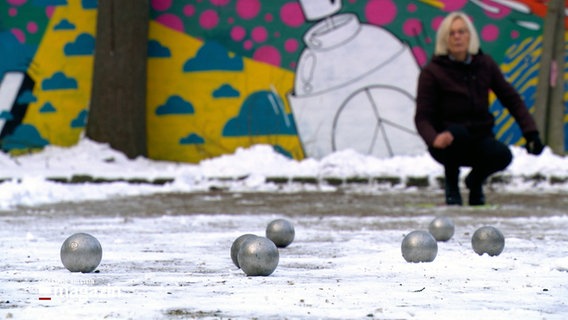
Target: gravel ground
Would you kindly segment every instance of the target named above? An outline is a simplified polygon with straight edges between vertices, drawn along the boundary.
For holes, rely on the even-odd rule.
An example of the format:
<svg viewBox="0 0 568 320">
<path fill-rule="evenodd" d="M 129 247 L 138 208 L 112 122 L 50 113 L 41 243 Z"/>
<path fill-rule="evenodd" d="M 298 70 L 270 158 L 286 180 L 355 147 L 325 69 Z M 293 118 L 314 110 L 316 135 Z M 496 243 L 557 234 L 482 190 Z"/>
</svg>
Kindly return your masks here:
<svg viewBox="0 0 568 320">
<path fill-rule="evenodd" d="M 566 212 L 568 198 L 561 194 L 534 194 L 488 193 L 489 207 L 443 207 L 441 191 L 415 189 L 401 192 L 363 192 L 349 191 L 286 193 L 256 193 L 210 192 L 183 194 L 168 194 L 78 203 L 62 203 L 0 212 L 0 267 L 0 318 L 9 319 L 169 319 L 188 318 L 221 319 L 568 319 L 568 261 L 566 250 L 568 219 Z M 280 249 L 280 262 L 274 273 L 267 277 L 248 277 L 231 263 L 230 247 L 235 238 L 245 233 L 264 235 L 265 226 L 274 218 L 287 218 L 295 224 L 296 238 L 289 247 Z M 436 215 L 446 215 L 455 221 L 456 233 L 450 241 L 439 243 L 438 255 L 433 263 L 406 263 L 400 254 L 400 245 L 404 235 L 415 229 L 425 229 Z M 87 232 L 97 237 L 103 246 L 103 260 L 95 273 L 69 273 L 60 262 L 59 250 L 64 240 L 74 232 Z M 498 257 L 480 256 L 472 252 L 470 241 L 474 230 L 484 225 L 497 226 L 506 236 L 505 251 Z"/>
</svg>

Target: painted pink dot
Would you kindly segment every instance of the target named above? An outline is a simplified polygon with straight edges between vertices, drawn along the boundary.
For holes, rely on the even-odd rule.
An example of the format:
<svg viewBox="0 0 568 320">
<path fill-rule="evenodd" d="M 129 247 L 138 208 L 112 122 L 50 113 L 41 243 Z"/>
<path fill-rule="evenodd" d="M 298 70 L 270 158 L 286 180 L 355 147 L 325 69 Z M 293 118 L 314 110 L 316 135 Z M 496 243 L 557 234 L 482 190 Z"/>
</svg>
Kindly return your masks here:
<svg viewBox="0 0 568 320">
<path fill-rule="evenodd" d="M 266 13 L 268 14 L 265 14 L 264 20 L 267 22 L 272 22 L 273 20 L 273 15 L 270 13 Z"/>
<path fill-rule="evenodd" d="M 202 12 L 199 18 L 199 22 L 202 28 L 205 29 L 212 29 L 218 25 L 219 21 L 219 17 L 217 11 L 215 10 L 209 9 L 211 10 L 206 10 Z"/>
<path fill-rule="evenodd" d="M 396 17 L 397 13 L 397 8 L 395 3 L 391 0 L 369 0 L 365 7 L 365 16 L 369 23 L 380 26 L 387 25 L 393 21 Z"/>
<path fill-rule="evenodd" d="M 18 11 L 16 8 L 9 8 L 8 13 L 9 16 L 13 17 L 17 15 Z"/>
<path fill-rule="evenodd" d="M 48 6 L 47 8 L 46 6 L 45 13 L 46 11 L 46 16 L 49 18 L 51 18 L 55 10 L 55 7 L 53 6 Z"/>
<path fill-rule="evenodd" d="M 280 66 L 281 61 L 281 57 L 280 53 L 277 49 L 272 46 L 262 46 L 257 49 L 253 54 L 253 59 L 259 61 L 267 63 L 276 66 Z"/>
<path fill-rule="evenodd" d="M 481 32 L 481 36 L 482 40 L 489 42 L 494 42 L 492 41 L 498 40 L 497 39 L 499 35 L 499 28 L 493 24 L 489 24 L 485 26 L 484 26 Z"/>
<path fill-rule="evenodd" d="M 520 36 L 519 31 L 515 30 L 511 31 L 511 37 L 512 39 L 516 39 Z"/>
<path fill-rule="evenodd" d="M 286 25 L 290 27 L 297 27 L 303 24 L 305 20 L 304 15 L 299 3 L 295 2 L 288 2 L 281 7 L 280 12 L 280 18 L 282 22 Z"/>
<path fill-rule="evenodd" d="M 253 44 L 252 40 L 245 40 L 243 43 L 243 48 L 247 50 L 249 50 L 253 48 Z"/>
<path fill-rule="evenodd" d="M 26 29 L 29 33 L 34 34 L 38 31 L 38 25 L 34 22 L 29 22 L 26 27 Z"/>
<path fill-rule="evenodd" d="M 223 6 L 227 5 L 230 1 L 231 0 L 210 0 L 211 3 L 216 6 Z"/>
<path fill-rule="evenodd" d="M 296 67 L 296 61 L 291 61 L 289 65 L 291 69 L 295 69 Z"/>
<path fill-rule="evenodd" d="M 10 30 L 12 33 L 20 43 L 25 43 L 25 39 L 26 39 L 24 32 L 22 30 L 15 28 L 13 28 Z"/>
<path fill-rule="evenodd" d="M 443 11 L 448 12 L 459 10 L 460 10 L 467 4 L 468 0 L 438 0 L 444 4 L 444 5 L 442 9 Z"/>
<path fill-rule="evenodd" d="M 243 19 L 248 20 L 252 19 L 256 17 L 260 11 L 261 7 L 259 0 L 237 0 L 236 5 L 236 11 L 239 16 Z"/>
<path fill-rule="evenodd" d="M 184 26 L 182 20 L 177 16 L 173 14 L 167 13 L 163 14 L 162 14 L 155 19 L 158 22 L 168 27 L 178 31 L 183 32 L 184 30 Z"/>
<path fill-rule="evenodd" d="M 189 5 L 185 5 L 183 8 L 183 14 L 186 16 L 190 17 L 194 15 L 196 11 L 195 6 L 190 4 Z"/>
<path fill-rule="evenodd" d="M 417 11 L 417 5 L 413 3 L 409 4 L 407 7 L 407 11 L 412 13 Z"/>
<path fill-rule="evenodd" d="M 281 34 L 279 33 L 281 32 L 275 31 L 273 35 L 274 38 L 279 38 Z"/>
<path fill-rule="evenodd" d="M 299 45 L 297 40 L 295 39 L 289 39 L 285 41 L 284 46 L 285 51 L 290 53 L 294 52 L 298 49 Z"/>
<path fill-rule="evenodd" d="M 492 7 L 497 9 L 496 12 L 485 10 L 484 11 L 487 16 L 494 19 L 502 19 L 509 15 L 511 12 L 511 8 L 490 0 L 483 0 L 482 2 Z"/>
<path fill-rule="evenodd" d="M 246 29 L 240 26 L 235 26 L 231 29 L 230 34 L 231 38 L 235 41 L 241 41 L 245 38 L 246 34 Z"/>
<path fill-rule="evenodd" d="M 431 24 L 431 28 L 435 31 L 437 31 L 442 22 L 444 18 L 439 16 L 434 18 L 433 17 Z"/>
<path fill-rule="evenodd" d="M 19 6 L 24 4 L 28 1 L 26 0 L 6 0 L 7 3 L 13 6 Z"/>
<path fill-rule="evenodd" d="M 412 48 L 412 52 L 418 64 L 421 66 L 425 65 L 427 63 L 427 59 L 428 59 L 426 51 L 421 47 L 416 46 Z"/>
<path fill-rule="evenodd" d="M 423 31 L 422 24 L 420 20 L 415 18 L 411 18 L 407 20 L 406 20 L 403 25 L 403 31 L 405 35 L 410 36 L 416 36 L 420 35 Z"/>
<path fill-rule="evenodd" d="M 424 40 L 426 44 L 429 44 L 433 42 L 431 41 L 433 41 L 431 37 L 426 37 Z"/>
<path fill-rule="evenodd" d="M 154 10 L 158 11 L 162 11 L 166 10 L 171 7 L 172 3 L 172 0 L 151 0 L 151 6 Z"/>
<path fill-rule="evenodd" d="M 266 41 L 267 37 L 267 31 L 264 27 L 260 26 L 253 28 L 252 32 L 251 33 L 251 37 L 255 42 L 260 43 Z"/>
</svg>

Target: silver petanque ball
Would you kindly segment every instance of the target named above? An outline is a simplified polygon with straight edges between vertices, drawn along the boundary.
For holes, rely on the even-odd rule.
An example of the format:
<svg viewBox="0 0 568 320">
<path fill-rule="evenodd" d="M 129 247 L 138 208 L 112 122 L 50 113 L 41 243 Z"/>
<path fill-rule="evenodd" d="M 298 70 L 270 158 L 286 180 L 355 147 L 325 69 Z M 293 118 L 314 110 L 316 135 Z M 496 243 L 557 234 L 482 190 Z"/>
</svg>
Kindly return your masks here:
<svg viewBox="0 0 568 320">
<path fill-rule="evenodd" d="M 248 276 L 268 276 L 274 272 L 279 262 L 279 252 L 277 247 L 270 239 L 263 237 L 256 237 L 247 239 L 243 242 L 237 256 L 240 267 Z"/>
<path fill-rule="evenodd" d="M 94 271 L 98 266 L 102 258 L 102 249 L 101 245 L 97 239 L 91 235 L 86 233 L 75 233 L 66 239 L 61 246 L 60 255 L 62 263 L 69 271 L 87 273 Z"/>
<path fill-rule="evenodd" d="M 448 241 L 454 234 L 455 230 L 455 226 L 453 222 L 449 217 L 443 216 L 439 216 L 434 219 L 430 222 L 428 230 L 434 237 L 438 241 Z"/>
<path fill-rule="evenodd" d="M 419 230 L 415 230 L 405 236 L 402 242 L 401 249 L 403 257 L 406 261 L 415 263 L 422 262 L 432 262 L 437 255 L 438 247 L 436 239 L 427 231 Z"/>
<path fill-rule="evenodd" d="M 273 241 L 276 246 L 280 248 L 286 247 L 292 243 L 294 239 L 295 235 L 295 230 L 293 224 L 289 221 L 285 219 L 277 219 L 272 221 L 267 225 L 266 232 L 266 237 Z"/>
<path fill-rule="evenodd" d="M 505 240 L 504 236 L 501 231 L 494 227 L 490 226 L 483 226 L 476 230 L 472 237 L 472 245 L 473 249 L 477 254 L 482 255 L 486 253 L 490 256 L 496 256 L 502 253 L 504 249 L 505 244 Z"/>
<path fill-rule="evenodd" d="M 239 268 L 240 268 L 238 261 L 238 253 L 240 249 L 243 242 L 252 237 L 257 237 L 256 235 L 252 234 L 243 234 L 234 240 L 231 247 L 231 258 L 234 264 Z"/>
</svg>

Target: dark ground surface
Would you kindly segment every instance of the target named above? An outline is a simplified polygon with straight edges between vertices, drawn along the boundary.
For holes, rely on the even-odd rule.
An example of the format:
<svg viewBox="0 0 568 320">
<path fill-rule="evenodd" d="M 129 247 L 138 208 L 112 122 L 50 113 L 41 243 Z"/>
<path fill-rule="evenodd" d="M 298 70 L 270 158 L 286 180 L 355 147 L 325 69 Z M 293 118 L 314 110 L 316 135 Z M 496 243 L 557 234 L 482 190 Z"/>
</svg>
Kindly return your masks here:
<svg viewBox="0 0 568 320">
<path fill-rule="evenodd" d="M 443 195 L 442 191 L 422 190 L 412 191 L 367 193 L 343 191 L 323 192 L 235 192 L 217 191 L 193 193 L 173 193 L 111 199 L 102 201 L 89 201 L 74 203 L 60 203 L 0 212 L 0 215 L 16 215 L 25 212 L 42 215 L 65 216 L 144 216 L 210 214 L 268 214 L 275 213 L 290 216 L 324 216 L 328 215 L 379 216 L 399 216 L 403 217 L 435 214 L 436 211 L 451 212 L 456 215 L 469 215 L 515 217 L 565 215 L 568 209 L 568 197 L 561 193 L 526 193 L 520 194 L 500 192 L 486 192 L 488 205 L 480 207 L 472 207 L 465 205 L 461 207 L 448 207 L 443 204 Z M 464 201 L 467 201 L 467 193 L 463 192 Z"/>
</svg>

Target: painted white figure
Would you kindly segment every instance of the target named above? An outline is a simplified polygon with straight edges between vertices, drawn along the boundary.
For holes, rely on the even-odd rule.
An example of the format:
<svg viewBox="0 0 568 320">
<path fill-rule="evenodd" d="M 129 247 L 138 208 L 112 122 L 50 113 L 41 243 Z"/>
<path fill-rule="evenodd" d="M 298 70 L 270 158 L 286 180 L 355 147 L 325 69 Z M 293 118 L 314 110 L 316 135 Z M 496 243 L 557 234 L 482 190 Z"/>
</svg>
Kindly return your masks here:
<svg viewBox="0 0 568 320">
<path fill-rule="evenodd" d="M 410 49 L 391 33 L 380 27 L 361 24 L 356 15 L 349 13 L 333 15 L 341 9 L 340 0 L 299 0 L 307 20 L 321 20 L 304 34 L 305 49 L 299 58 L 293 93 L 288 93 L 288 99 L 293 112 L 301 142 L 307 157 L 321 158 L 335 151 L 347 149 L 352 149 L 364 154 L 380 157 L 419 154 L 425 151 L 424 144 L 417 134 L 413 120 L 415 109 L 415 92 L 419 71 L 419 67 Z"/>
</svg>

